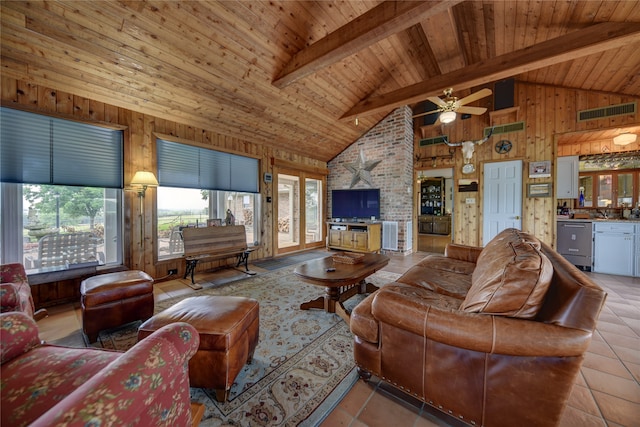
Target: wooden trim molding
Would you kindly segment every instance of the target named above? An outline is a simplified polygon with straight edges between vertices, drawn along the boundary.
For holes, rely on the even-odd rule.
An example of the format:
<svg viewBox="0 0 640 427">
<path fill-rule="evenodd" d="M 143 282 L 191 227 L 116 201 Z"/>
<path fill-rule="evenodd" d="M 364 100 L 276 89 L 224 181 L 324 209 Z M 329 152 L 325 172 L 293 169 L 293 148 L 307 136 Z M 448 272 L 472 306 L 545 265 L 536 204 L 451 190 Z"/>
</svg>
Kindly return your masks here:
<svg viewBox="0 0 640 427">
<path fill-rule="evenodd" d="M 307 165 L 302 164 L 280 159 L 275 159 L 271 160 L 274 167 L 289 169 L 308 172 L 326 176 L 330 173 L 327 167 L 323 167 Z"/>
<path fill-rule="evenodd" d="M 262 156 L 253 154 L 245 151 L 231 150 L 219 145 L 214 145 L 200 142 L 190 139 L 183 138 L 172 135 L 157 132 L 153 132 L 154 139 L 162 139 L 168 141 L 174 142 L 206 149 L 233 154 L 240 155 L 240 156 L 253 158 L 261 160 Z"/>
</svg>

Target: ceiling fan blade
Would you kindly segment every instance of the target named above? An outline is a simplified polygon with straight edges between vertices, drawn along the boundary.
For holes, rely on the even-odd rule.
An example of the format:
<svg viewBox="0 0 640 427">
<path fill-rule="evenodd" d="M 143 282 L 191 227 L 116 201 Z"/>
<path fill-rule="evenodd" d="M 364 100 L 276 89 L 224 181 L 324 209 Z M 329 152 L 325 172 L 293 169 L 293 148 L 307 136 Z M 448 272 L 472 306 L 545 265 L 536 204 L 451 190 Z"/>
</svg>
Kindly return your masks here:
<svg viewBox="0 0 640 427">
<path fill-rule="evenodd" d="M 432 110 L 432 111 L 420 113 L 412 116 L 412 118 L 416 118 L 431 114 L 437 113 L 441 111 L 439 110 Z"/>
<path fill-rule="evenodd" d="M 477 92 L 473 93 L 466 97 L 458 101 L 458 104 L 462 106 L 463 105 L 473 102 L 479 99 L 483 98 L 492 94 L 491 90 L 487 88 L 483 88 Z"/>
<path fill-rule="evenodd" d="M 428 97 L 427 100 L 428 100 L 434 104 L 443 107 L 447 107 L 448 105 L 445 101 L 438 97 L 432 96 L 433 97 Z"/>
<path fill-rule="evenodd" d="M 487 108 L 481 107 L 465 106 L 461 106 L 455 111 L 459 113 L 460 113 L 476 115 L 480 115 L 484 114 L 487 110 Z"/>
</svg>

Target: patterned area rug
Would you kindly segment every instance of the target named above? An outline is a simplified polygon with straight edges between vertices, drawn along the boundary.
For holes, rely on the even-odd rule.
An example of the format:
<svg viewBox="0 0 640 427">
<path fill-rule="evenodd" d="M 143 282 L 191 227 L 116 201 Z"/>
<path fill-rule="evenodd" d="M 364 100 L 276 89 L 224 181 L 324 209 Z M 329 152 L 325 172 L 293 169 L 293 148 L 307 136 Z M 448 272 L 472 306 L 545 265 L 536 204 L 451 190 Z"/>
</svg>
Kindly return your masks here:
<svg viewBox="0 0 640 427">
<path fill-rule="evenodd" d="M 302 282 L 293 273 L 293 266 L 216 287 L 208 288 L 190 295 L 237 295 L 258 299 L 260 306 L 260 339 L 251 364 L 245 366 L 231 388 L 229 401 L 222 403 L 216 402 L 214 390 L 191 388 L 191 399 L 205 404 L 206 409 L 201 426 L 317 426 L 357 380 L 352 353 L 353 337 L 347 325 L 339 316 L 319 310 L 299 310 L 300 303 L 316 298 L 324 289 Z M 133 323 L 119 329 L 100 333 L 98 342 L 105 348 L 125 350 L 135 344 L 138 323 Z M 400 275 L 382 271 L 374 274 L 367 280 L 379 286 L 395 279 Z M 179 297 L 156 303 L 156 313 L 169 307 L 185 297 Z M 345 302 L 346 309 L 352 309 L 364 296 L 358 295 Z"/>
<path fill-rule="evenodd" d="M 296 254 L 283 257 L 274 258 L 257 261 L 252 264 L 258 267 L 271 271 L 275 270 L 314 259 L 328 256 L 328 252 L 312 251 L 299 254 Z"/>
</svg>

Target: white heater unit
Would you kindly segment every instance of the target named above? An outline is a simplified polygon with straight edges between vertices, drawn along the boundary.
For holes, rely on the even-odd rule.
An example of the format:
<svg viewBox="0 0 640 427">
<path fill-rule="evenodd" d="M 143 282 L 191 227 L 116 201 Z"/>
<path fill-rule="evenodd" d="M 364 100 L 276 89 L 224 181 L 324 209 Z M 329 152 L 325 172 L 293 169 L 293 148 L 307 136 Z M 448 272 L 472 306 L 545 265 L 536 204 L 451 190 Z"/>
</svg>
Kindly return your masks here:
<svg viewBox="0 0 640 427">
<path fill-rule="evenodd" d="M 391 250 L 398 251 L 398 221 L 382 221 L 382 250 Z"/>
</svg>

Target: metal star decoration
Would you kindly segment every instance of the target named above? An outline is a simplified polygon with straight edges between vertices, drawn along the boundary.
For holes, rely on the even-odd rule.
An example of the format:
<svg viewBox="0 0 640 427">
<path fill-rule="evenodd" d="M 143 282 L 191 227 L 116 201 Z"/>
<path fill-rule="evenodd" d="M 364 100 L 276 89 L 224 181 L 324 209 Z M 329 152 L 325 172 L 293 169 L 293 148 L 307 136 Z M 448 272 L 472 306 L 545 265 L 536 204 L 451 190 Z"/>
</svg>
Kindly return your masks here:
<svg viewBox="0 0 640 427">
<path fill-rule="evenodd" d="M 365 183 L 370 187 L 372 187 L 371 176 L 371 172 L 382 160 L 370 161 L 366 161 L 363 150 L 361 149 L 360 153 L 355 163 L 345 165 L 345 168 L 352 172 L 352 179 L 351 183 L 350 188 L 352 188 L 361 180 Z"/>
</svg>

